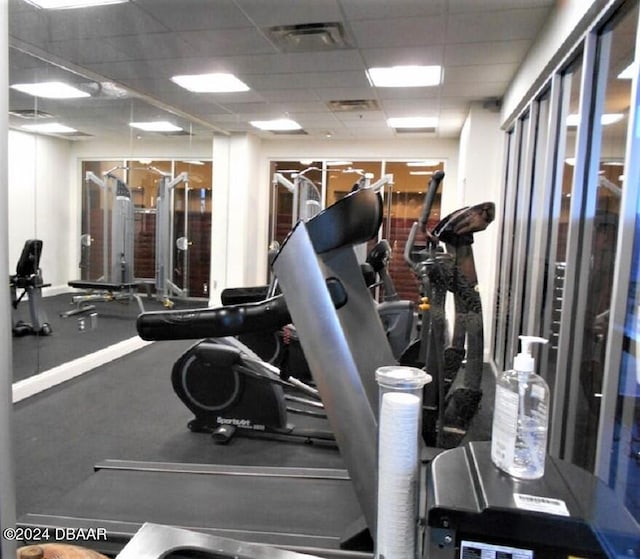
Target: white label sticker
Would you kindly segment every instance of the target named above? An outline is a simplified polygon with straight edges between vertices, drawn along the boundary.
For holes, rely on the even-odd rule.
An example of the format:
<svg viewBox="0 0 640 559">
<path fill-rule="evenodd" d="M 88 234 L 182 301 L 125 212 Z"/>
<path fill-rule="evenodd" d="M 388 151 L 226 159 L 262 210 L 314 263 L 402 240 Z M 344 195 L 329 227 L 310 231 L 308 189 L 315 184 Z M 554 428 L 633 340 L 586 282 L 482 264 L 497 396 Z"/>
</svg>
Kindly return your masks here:
<svg viewBox="0 0 640 559">
<path fill-rule="evenodd" d="M 502 466 L 506 467 L 510 467 L 513 461 L 517 429 L 518 411 L 519 399 L 518 395 L 501 386 L 496 386 L 496 393 L 492 432 L 492 455 L 495 461 Z"/>
<path fill-rule="evenodd" d="M 545 497 L 517 493 L 513 493 L 513 497 L 517 508 L 527 510 L 565 516 L 571 516 L 565 502 L 561 500 Z"/>
</svg>

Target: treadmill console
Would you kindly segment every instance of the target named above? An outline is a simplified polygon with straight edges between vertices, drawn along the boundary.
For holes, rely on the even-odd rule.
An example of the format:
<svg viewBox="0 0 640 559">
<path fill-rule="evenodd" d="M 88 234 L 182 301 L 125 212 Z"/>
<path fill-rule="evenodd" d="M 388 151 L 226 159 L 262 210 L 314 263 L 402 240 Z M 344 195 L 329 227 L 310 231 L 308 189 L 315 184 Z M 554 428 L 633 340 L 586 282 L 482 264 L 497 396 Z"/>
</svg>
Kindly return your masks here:
<svg viewBox="0 0 640 559">
<path fill-rule="evenodd" d="M 529 481 L 513 479 L 491 463 L 489 442 L 476 442 L 441 453 L 430 463 L 426 499 L 426 534 L 423 552 L 423 559 L 597 559 L 609 557 L 632 559 L 640 559 L 640 526 L 619 501 L 611 489 L 591 474 L 571 464 L 548 456 L 542 479 Z"/>
</svg>

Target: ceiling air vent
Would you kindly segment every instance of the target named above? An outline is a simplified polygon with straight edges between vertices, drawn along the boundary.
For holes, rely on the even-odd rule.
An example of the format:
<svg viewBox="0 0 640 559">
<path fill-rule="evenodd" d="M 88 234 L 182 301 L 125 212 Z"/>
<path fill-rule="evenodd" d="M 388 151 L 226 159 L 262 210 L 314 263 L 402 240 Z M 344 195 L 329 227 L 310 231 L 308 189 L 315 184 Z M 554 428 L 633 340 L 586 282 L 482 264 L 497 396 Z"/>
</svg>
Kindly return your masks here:
<svg viewBox="0 0 640 559">
<path fill-rule="evenodd" d="M 16 109 L 9 111 L 9 115 L 17 117 L 31 120 L 43 118 L 51 118 L 54 116 L 49 113 L 35 109 Z"/>
<path fill-rule="evenodd" d="M 379 110 L 380 108 L 378 103 L 376 100 L 368 99 L 355 99 L 351 100 L 333 100 L 328 102 L 327 105 L 330 110 L 334 112 L 357 112 Z"/>
<path fill-rule="evenodd" d="M 394 128 L 394 131 L 399 134 L 412 134 L 419 133 L 423 134 L 427 133 L 432 134 L 436 132 L 436 127 L 423 127 L 421 128 Z"/>
<path fill-rule="evenodd" d="M 328 22 L 326 23 L 314 23 L 293 25 L 277 26 L 266 29 L 266 33 L 282 52 L 302 52 L 330 50 L 350 48 L 350 44 L 346 37 L 343 25 L 338 22 Z"/>
<path fill-rule="evenodd" d="M 190 136 L 194 135 L 190 132 L 186 130 L 178 130 L 180 131 L 175 131 L 155 132 L 155 133 L 162 136 L 174 137 L 179 136 Z"/>
<path fill-rule="evenodd" d="M 85 138 L 94 137 L 94 135 L 92 134 L 85 133 L 80 131 L 76 131 L 76 132 L 64 135 L 65 137 L 80 138 Z"/>
<path fill-rule="evenodd" d="M 276 130 L 270 131 L 272 134 L 277 135 L 308 135 L 308 133 L 303 129 L 300 129 L 296 130 Z"/>
</svg>

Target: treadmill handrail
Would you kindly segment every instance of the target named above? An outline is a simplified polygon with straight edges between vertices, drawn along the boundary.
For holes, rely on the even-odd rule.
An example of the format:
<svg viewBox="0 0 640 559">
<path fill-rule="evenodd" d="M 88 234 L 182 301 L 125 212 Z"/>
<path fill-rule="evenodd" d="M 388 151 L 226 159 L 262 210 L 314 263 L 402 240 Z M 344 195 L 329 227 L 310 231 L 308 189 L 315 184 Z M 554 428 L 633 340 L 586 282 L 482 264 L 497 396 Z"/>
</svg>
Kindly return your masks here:
<svg viewBox="0 0 640 559">
<path fill-rule="evenodd" d="M 356 245 L 367 241 L 376 235 L 382 223 L 383 211 L 382 199 L 379 193 L 370 188 L 366 188 L 351 192 L 309 220 L 306 225 L 312 243 L 317 254 L 321 254 L 345 246 Z"/>
</svg>

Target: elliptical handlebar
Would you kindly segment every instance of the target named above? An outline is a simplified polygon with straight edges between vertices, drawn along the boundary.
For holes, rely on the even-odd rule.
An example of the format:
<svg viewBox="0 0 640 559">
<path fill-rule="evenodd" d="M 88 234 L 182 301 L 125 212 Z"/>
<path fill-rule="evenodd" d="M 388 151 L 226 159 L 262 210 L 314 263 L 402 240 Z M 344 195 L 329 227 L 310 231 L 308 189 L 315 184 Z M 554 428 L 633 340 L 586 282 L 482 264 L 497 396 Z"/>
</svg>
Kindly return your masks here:
<svg viewBox="0 0 640 559">
<path fill-rule="evenodd" d="M 217 308 L 207 308 L 187 310 L 159 311 L 144 312 L 138 316 L 136 324 L 138 333 L 142 339 L 150 341 L 210 338 L 233 336 L 245 333 L 270 329 L 276 329 L 290 323 L 291 319 L 286 303 L 282 295 L 278 295 L 260 302 L 225 306 Z"/>
<path fill-rule="evenodd" d="M 422 234 L 427 234 L 427 227 L 428 220 L 437 191 L 445 175 L 444 171 L 436 171 L 432 176 L 429 183 L 423 204 L 422 211 L 418 221 L 414 222 L 409 233 L 405 246 L 403 255 L 405 260 L 410 267 L 414 267 L 416 262 L 412 254 L 414 249 L 416 236 L 419 229 Z M 427 236 L 427 244 L 433 241 Z"/>
<path fill-rule="evenodd" d="M 418 222 L 421 232 L 425 233 L 430 212 L 439 186 L 445 175 L 444 171 L 436 171 L 432 176 L 427 189 L 421 215 Z"/>
</svg>

